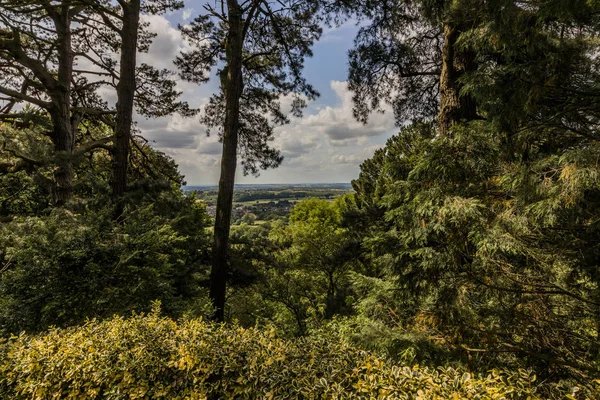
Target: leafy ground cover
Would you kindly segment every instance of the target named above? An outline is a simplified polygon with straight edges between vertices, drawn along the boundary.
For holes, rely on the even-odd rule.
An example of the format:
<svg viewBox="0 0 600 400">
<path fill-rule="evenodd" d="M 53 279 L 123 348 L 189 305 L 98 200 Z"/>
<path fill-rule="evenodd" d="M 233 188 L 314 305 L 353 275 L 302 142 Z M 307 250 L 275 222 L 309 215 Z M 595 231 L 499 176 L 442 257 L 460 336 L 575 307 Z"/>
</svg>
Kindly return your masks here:
<svg viewBox="0 0 600 400">
<path fill-rule="evenodd" d="M 82 326 L 65 329 L 55 329 L 38 336 L 24 334 L 10 339 L 1 345 L 0 390 L 1 398 L 20 399 L 208 399 L 227 398 L 306 399 L 378 398 L 385 399 L 538 399 L 537 384 L 533 372 L 523 370 L 511 372 L 497 370 L 482 374 L 472 374 L 462 369 L 391 365 L 368 352 L 358 350 L 329 334 L 291 340 L 277 338 L 273 330 L 244 328 L 233 325 L 218 325 L 198 319 L 176 321 L 160 316 L 156 310 L 148 315 L 136 315 L 130 318 L 117 317 L 103 322 L 91 321 Z"/>
</svg>

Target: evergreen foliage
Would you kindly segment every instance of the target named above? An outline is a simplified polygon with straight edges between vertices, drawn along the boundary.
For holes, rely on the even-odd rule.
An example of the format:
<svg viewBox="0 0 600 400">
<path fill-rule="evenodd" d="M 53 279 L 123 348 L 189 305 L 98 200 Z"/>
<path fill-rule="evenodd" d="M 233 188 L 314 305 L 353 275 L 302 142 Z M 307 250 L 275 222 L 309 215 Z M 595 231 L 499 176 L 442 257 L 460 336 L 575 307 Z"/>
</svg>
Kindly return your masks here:
<svg viewBox="0 0 600 400">
<path fill-rule="evenodd" d="M 5 224 L 0 229 L 0 253 L 3 269 L 0 279 L 0 324 L 2 334 L 39 331 L 51 326 L 66 326 L 78 324 L 92 317 L 109 317 L 115 314 L 128 315 L 133 311 L 148 310 L 151 301 L 158 299 L 162 301 L 168 314 L 178 316 L 188 312 L 195 313 L 202 312 L 198 307 L 202 298 L 199 282 L 206 273 L 207 258 L 196 249 L 206 248 L 207 236 L 200 227 L 208 225 L 204 209 L 196 209 L 192 199 L 165 199 L 125 214 L 124 224 L 112 224 L 110 210 L 98 211 L 92 214 L 76 215 L 64 210 L 58 210 L 45 217 L 22 217 Z M 168 206 L 180 209 L 172 213 L 163 213 L 155 209 Z"/>
<path fill-rule="evenodd" d="M 362 242 L 363 259 L 373 264 L 367 278 L 376 279 L 391 292 L 382 299 L 376 289 L 359 303 L 359 312 L 367 299 L 392 300 L 390 309 L 401 318 L 393 325 L 387 315 L 367 315 L 368 324 L 383 324 L 390 338 L 415 331 L 450 352 L 445 357 L 474 365 L 535 365 L 538 372 L 554 382 L 571 376 L 586 384 L 599 374 L 598 354 L 597 207 L 597 81 L 597 5 L 589 2 L 540 1 L 526 4 L 502 0 L 482 3 L 458 0 L 449 2 L 344 2 L 343 11 L 362 15 L 373 22 L 362 28 L 351 56 L 350 87 L 355 91 L 356 115 L 365 120 L 370 110 L 379 108 L 379 96 L 392 104 L 399 122 L 408 117 L 414 120 L 361 167 L 361 176 L 353 182 L 356 206 L 345 214 L 346 223 L 355 225 L 354 233 Z M 415 96 L 434 111 L 438 93 L 422 89 L 437 65 L 435 72 L 440 101 L 437 125 L 421 124 L 418 120 L 433 121 L 436 113 L 413 107 Z"/>
<path fill-rule="evenodd" d="M 264 224 L 254 228 L 242 225 L 232 232 L 232 267 L 238 276 L 243 276 L 251 270 L 255 280 L 254 284 L 240 291 L 234 290 L 231 297 L 232 317 L 249 326 L 268 323 L 277 327 L 281 332 L 294 336 L 305 336 L 314 331 L 335 315 L 343 315 L 350 312 L 348 300 L 351 296 L 349 274 L 354 263 L 350 238 L 346 229 L 341 226 L 341 201 L 329 202 L 325 200 L 312 199 L 299 202 L 292 210 L 287 224 L 282 223 Z M 240 263 L 239 254 L 252 255 L 244 264 Z"/>
<path fill-rule="evenodd" d="M 185 196 L 180 189 L 183 181 L 172 159 L 135 140 L 129 168 L 131 187 L 124 201 L 124 219 L 117 223 L 112 219 L 112 208 L 108 199 L 111 164 L 110 155 L 103 151 L 83 155 L 75 170 L 78 177 L 70 210 L 54 208 L 44 187 L 51 180 L 51 166 L 44 166 L 3 174 L 2 223 L 0 227 L 0 332 L 5 335 L 25 330 L 31 332 L 43 330 L 50 326 L 66 326 L 81 323 L 87 318 L 129 314 L 133 311 L 149 310 L 151 300 L 161 299 L 168 315 L 178 316 L 188 313 L 196 314 L 208 311 L 203 285 L 207 274 L 210 220 L 203 205 L 192 196 Z M 21 152 L 18 157 L 39 160 L 52 156 L 52 145 L 36 128 L 17 129 L 1 125 L 5 147 L 12 150 L 3 154 L 9 164 L 16 161 L 11 152 Z M 110 132 L 92 129 L 87 132 L 91 139 L 102 137 Z"/>
<path fill-rule="evenodd" d="M 515 161 L 502 145 L 502 139 L 483 122 L 474 122 L 466 126 L 454 128 L 451 137 L 436 137 L 433 129 L 427 130 L 419 125 L 406 128 L 389 141 L 385 149 L 363 167 L 366 174 L 355 181 L 357 208 L 349 217 L 363 219 L 375 227 L 373 232 L 363 236 L 363 249 L 371 254 L 376 264 L 394 279 L 403 299 L 397 306 L 410 305 L 413 311 L 405 316 L 404 324 L 415 325 L 426 316 L 430 324 L 428 329 L 438 331 L 447 345 L 464 350 L 475 362 L 537 365 L 552 376 L 570 374 L 586 378 L 597 373 L 597 322 L 598 286 L 596 271 L 597 247 L 598 172 L 594 156 L 595 146 L 569 147 L 556 154 L 548 154 L 542 146 L 530 148 L 528 160 Z M 363 184 L 372 174 L 374 163 L 381 174 L 374 189 Z M 382 211 L 373 215 L 370 211 L 374 207 Z"/>
<path fill-rule="evenodd" d="M 315 15 L 317 11 L 316 2 L 277 2 L 262 0 L 240 6 L 240 16 L 243 27 L 241 55 L 242 83 L 239 110 L 239 140 L 238 149 L 244 174 L 258 175 L 260 170 L 279 166 L 283 158 L 278 150 L 270 146 L 276 126 L 289 123 L 289 115 L 300 116 L 308 100 L 314 100 L 319 94 L 302 75 L 304 58 L 312 56 L 311 46 L 320 37 L 322 30 Z M 216 66 L 221 88 L 202 109 L 201 120 L 208 129 L 207 134 L 216 131 L 222 141 L 226 114 L 226 94 L 231 66 L 227 64 L 231 56 L 226 49 L 227 42 L 232 40 L 229 25 L 238 22 L 228 20 L 227 14 L 233 11 L 233 6 L 213 3 L 205 4 L 205 11 L 190 24 L 182 27 L 182 34 L 193 47 L 191 51 L 183 52 L 176 61 L 182 78 L 198 84 L 207 82 Z M 290 99 L 291 110 L 281 109 L 281 99 Z"/>
<path fill-rule="evenodd" d="M 214 320 L 224 321 L 228 267 L 229 242 L 235 174 L 239 152 L 244 174 L 251 173 L 257 175 L 259 170 L 278 166 L 283 159 L 279 151 L 268 145 L 274 138 L 274 126 L 290 123 L 286 112 L 282 111 L 280 101 L 286 97 L 292 98 L 290 114 L 300 116 L 307 99 L 314 100 L 319 94 L 302 75 L 305 58 L 312 56 L 311 45 L 322 35 L 318 17 L 319 5 L 316 1 L 265 0 L 247 1 L 228 0 L 209 2 L 203 6 L 205 12 L 196 18 L 190 25 L 181 28 L 183 35 L 194 47 L 192 51 L 182 53 L 176 60 L 183 78 L 198 83 L 206 83 L 213 68 L 218 65 L 217 74 L 220 80 L 219 91 L 213 95 L 203 109 L 201 120 L 209 129 L 217 127 L 223 145 L 214 231 L 213 252 L 213 266 L 211 270 L 210 295 L 215 309 Z"/>
</svg>

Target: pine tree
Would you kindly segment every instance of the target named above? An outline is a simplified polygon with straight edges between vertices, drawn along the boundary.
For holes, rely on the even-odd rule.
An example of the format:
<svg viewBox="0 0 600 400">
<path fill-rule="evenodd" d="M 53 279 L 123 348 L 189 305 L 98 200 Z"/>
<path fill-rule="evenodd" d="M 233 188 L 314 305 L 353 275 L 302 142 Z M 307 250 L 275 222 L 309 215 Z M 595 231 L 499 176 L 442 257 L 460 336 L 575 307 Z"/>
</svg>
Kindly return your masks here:
<svg viewBox="0 0 600 400">
<path fill-rule="evenodd" d="M 257 174 L 260 168 L 270 168 L 278 166 L 283 161 L 279 151 L 270 147 L 274 126 L 287 123 L 289 119 L 281 109 L 279 100 L 285 96 L 292 96 L 292 114 L 299 116 L 308 99 L 314 99 L 318 94 L 301 75 L 304 58 L 311 55 L 310 47 L 320 36 L 322 30 L 318 23 L 317 6 L 313 2 L 277 1 L 258 0 L 247 2 L 229 1 L 205 4 L 205 13 L 196 18 L 193 23 L 182 28 L 183 35 L 196 47 L 193 51 L 182 54 L 178 61 L 182 77 L 196 83 L 206 83 L 214 66 L 218 66 L 220 89 L 204 108 L 201 120 L 209 128 L 216 128 L 223 145 L 213 249 L 213 266 L 211 274 L 211 296 L 216 310 L 215 319 L 222 321 L 224 317 L 227 271 L 227 256 L 235 173 L 239 154 L 241 154 L 244 172 Z"/>
<path fill-rule="evenodd" d="M 469 94 L 461 93 L 463 86 L 462 77 L 476 69 L 475 54 L 470 47 L 456 45 L 461 34 L 476 26 L 480 20 L 480 2 L 469 0 L 456 0 L 444 2 L 386 0 L 362 2 L 350 1 L 331 2 L 328 6 L 332 12 L 342 15 L 350 15 L 370 22 L 359 30 L 354 47 L 349 54 L 350 67 L 349 88 L 354 92 L 355 116 L 366 123 L 370 112 L 381 109 L 382 101 L 391 105 L 399 123 L 405 120 L 422 121 L 438 119 L 438 128 L 441 134 L 447 134 L 450 127 L 461 121 L 470 121 L 478 117 L 474 101 Z"/>
<path fill-rule="evenodd" d="M 96 2 L 81 0 L 90 7 L 89 19 L 84 22 L 88 31 L 86 41 L 92 50 L 86 55 L 87 59 L 100 69 L 100 75 L 116 79 L 115 89 L 117 96 L 114 117 L 114 143 L 112 151 L 112 179 L 111 183 L 112 199 L 116 206 L 115 215 L 118 219 L 123 210 L 123 197 L 126 191 L 128 162 L 132 137 L 134 105 L 145 116 L 160 116 L 178 112 L 188 116 L 192 114 L 186 104 L 178 101 L 180 93 L 175 90 L 175 83 L 172 79 L 168 70 L 160 71 L 149 65 L 137 65 L 137 51 L 147 51 L 153 35 L 147 31 L 147 27 L 141 21 L 141 16 L 151 14 L 155 15 L 182 8 L 183 2 L 176 0 L 146 0 L 118 1 L 115 5 L 108 1 Z M 112 51 L 118 52 L 118 61 L 110 56 Z M 96 38 L 98 44 L 94 44 Z"/>
<path fill-rule="evenodd" d="M 72 197 L 74 184 L 73 165 L 82 154 L 100 148 L 110 151 L 113 159 L 112 197 L 117 206 L 116 216 L 123 209 L 122 199 L 127 183 L 127 172 L 131 141 L 134 106 L 140 114 L 150 117 L 167 115 L 176 111 L 188 116 L 194 113 L 185 103 L 178 100 L 179 95 L 170 71 L 157 69 L 148 65 L 136 65 L 137 51 L 147 51 L 153 35 L 148 32 L 146 24 L 140 23 L 140 16 L 145 13 L 156 14 L 183 7 L 181 2 L 168 0 L 128 1 L 118 2 L 81 0 L 71 1 L 49 2 L 31 1 L 7 1 L 2 3 L 0 54 L 4 76 L 0 92 L 6 96 L 0 113 L 4 121 L 18 121 L 23 126 L 30 122 L 40 108 L 49 114 L 53 129 L 48 134 L 54 144 L 55 156 L 47 159 L 46 163 L 56 164 L 54 197 L 56 205 L 63 205 Z M 84 119 L 88 123 L 110 126 L 114 131 L 113 137 L 104 137 L 95 143 L 82 144 L 81 123 Z M 113 88 L 116 92 L 118 100 L 114 108 L 105 103 L 96 92 L 103 87 Z M 34 107 L 27 109 L 16 105 L 23 101 Z M 40 160 L 28 160 L 36 164 L 40 165 Z"/>
<path fill-rule="evenodd" d="M 0 58 L 3 63 L 2 70 L 3 74 L 0 91 L 4 97 L 4 105 L 1 110 L 4 117 L 19 118 L 23 112 L 14 106 L 19 102 L 25 102 L 48 112 L 52 125 L 51 131 L 47 133 L 53 143 L 56 154 L 56 169 L 54 173 L 56 183 L 53 193 L 54 203 L 59 206 L 64 205 L 73 195 L 73 168 L 71 159 L 75 143 L 76 130 L 82 117 L 82 111 L 72 104 L 72 96 L 85 94 L 89 89 L 87 82 L 75 79 L 74 67 L 76 34 L 74 24 L 86 9 L 69 1 L 49 2 L 23 1 L 6 1 L 1 3 L 0 32 Z"/>
</svg>

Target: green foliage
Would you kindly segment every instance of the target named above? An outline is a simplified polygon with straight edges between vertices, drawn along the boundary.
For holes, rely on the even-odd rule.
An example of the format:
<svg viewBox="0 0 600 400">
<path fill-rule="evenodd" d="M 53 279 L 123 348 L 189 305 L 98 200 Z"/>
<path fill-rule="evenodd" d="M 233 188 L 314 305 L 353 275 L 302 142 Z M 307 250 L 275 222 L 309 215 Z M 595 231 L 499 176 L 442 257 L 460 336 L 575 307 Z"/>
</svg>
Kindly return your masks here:
<svg viewBox="0 0 600 400">
<path fill-rule="evenodd" d="M 14 399 L 88 398 L 119 399 L 155 398 L 174 399 L 240 398 L 293 399 L 344 398 L 433 399 L 537 399 L 535 376 L 523 369 L 516 372 L 491 371 L 487 374 L 475 375 L 460 369 L 444 368 L 435 369 L 390 365 L 366 352 L 357 350 L 345 344 L 333 335 L 292 340 L 279 339 L 272 330 L 245 329 L 234 326 L 215 325 L 194 319 L 175 322 L 154 312 L 147 316 L 139 315 L 128 319 L 116 318 L 102 322 L 91 321 L 80 327 L 63 330 L 55 329 L 41 336 L 22 335 L 12 338 L 0 347 L 4 356 L 0 365 L 0 395 Z"/>
<path fill-rule="evenodd" d="M 113 221 L 112 206 L 108 200 L 111 161 L 107 151 L 101 147 L 91 153 L 74 151 L 72 160 L 75 170 L 75 194 L 67 209 L 51 209 L 50 200 L 53 166 L 50 142 L 40 132 L 44 118 L 36 125 L 18 128 L 2 123 L 0 162 L 2 166 L 0 200 L 0 306 L 0 334 L 42 330 L 51 325 L 64 326 L 80 323 L 88 317 L 108 317 L 137 310 L 149 310 L 151 300 L 161 299 L 168 314 L 178 316 L 189 312 L 195 315 L 206 311 L 204 290 L 201 285 L 207 271 L 209 234 L 206 230 L 210 223 L 205 207 L 192 196 L 186 196 L 179 190 L 184 181 L 172 159 L 137 140 L 133 141 L 129 172 L 130 186 L 125 201 L 123 220 L 118 223 Z M 107 126 L 83 121 L 81 134 L 83 142 L 98 143 L 110 136 Z"/>
<path fill-rule="evenodd" d="M 226 92 L 237 85 L 241 85 L 238 97 L 240 111 L 235 117 L 239 122 L 239 129 L 231 133 L 240 139 L 237 148 L 244 174 L 258 175 L 261 169 L 275 168 L 281 164 L 283 157 L 278 149 L 271 147 L 275 127 L 289 123 L 289 114 L 300 117 L 309 100 L 314 100 L 319 94 L 302 75 L 305 58 L 312 56 L 311 46 L 321 37 L 322 29 L 319 23 L 319 1 L 307 1 L 299 3 L 281 0 L 277 3 L 265 2 L 248 8 L 241 2 L 221 3 L 219 12 L 211 5 L 192 21 L 181 28 L 183 37 L 193 46 L 189 51 L 182 52 L 175 61 L 182 78 L 195 83 L 206 83 L 215 69 L 221 81 L 219 91 L 211 96 L 201 113 L 201 121 L 208 128 L 207 133 L 215 132 L 222 138 L 226 130 L 224 126 L 226 113 L 231 111 L 226 104 Z M 283 110 L 279 101 L 287 95 L 291 100 L 291 110 Z M 239 47 L 235 52 L 227 46 L 233 42 L 233 37 L 240 40 Z M 237 76 L 233 68 L 240 68 L 240 82 L 230 80 L 232 75 Z M 240 65 L 233 67 L 232 63 L 232 57 L 239 57 Z M 243 28 L 239 33 L 235 33 L 235 26 L 238 22 Z"/>
<path fill-rule="evenodd" d="M 326 201 L 313 198 L 313 199 L 306 200 L 301 202 L 296 205 L 290 214 L 290 223 L 303 223 L 316 225 L 321 224 L 333 226 L 335 225 L 339 225 L 341 217 L 337 208 Z"/>
<path fill-rule="evenodd" d="M 518 162 L 507 155 L 499 137 L 493 135 L 484 123 L 473 123 L 466 127 L 456 127 L 451 137 L 414 136 L 415 127 L 408 127 L 390 141 L 378 160 L 381 173 L 375 198 L 372 191 L 357 192 L 357 199 L 366 198 L 385 211 L 372 230 L 363 236 L 363 248 L 395 284 L 396 294 L 392 299 L 392 309 L 407 329 L 389 328 L 390 335 L 405 334 L 415 330 L 430 337 L 441 336 L 448 350 L 461 352 L 473 363 L 508 365 L 533 365 L 551 376 L 575 375 L 587 382 L 597 374 L 597 332 L 598 277 L 596 271 L 598 232 L 598 192 L 597 149 L 587 144 L 549 149 L 539 144 L 530 147 L 527 160 Z M 381 295 L 375 291 L 365 294 L 362 304 Z M 359 217 L 369 220 L 370 216 L 365 206 L 357 212 Z M 358 312 L 372 322 L 374 317 L 359 308 Z M 385 322 L 380 316 L 373 320 Z"/>
<path fill-rule="evenodd" d="M 324 2 L 344 14 L 366 19 L 350 54 L 350 87 L 355 93 L 355 115 L 365 122 L 370 112 L 388 103 L 399 121 L 432 121 L 439 115 L 439 124 L 416 122 L 405 127 L 361 166 L 361 175 L 352 183 L 355 193 L 330 202 L 312 199 L 298 203 L 288 219 L 260 225 L 252 208 L 232 231 L 228 270 L 228 317 L 246 327 L 274 325 L 281 336 L 304 338 L 284 341 L 268 331 L 211 325 L 190 318 L 179 323 L 153 315 L 88 323 L 78 328 L 52 329 L 44 336 L 15 336 L 0 348 L 0 388 L 9 398 L 85 397 L 110 398 L 255 398 L 335 398 L 358 397 L 403 398 L 596 398 L 600 367 L 600 171 L 599 167 L 600 79 L 598 2 L 585 0 L 518 3 L 505 0 L 444 2 L 387 0 Z M 0 335 L 80 324 L 90 317 L 104 318 L 147 310 L 157 298 L 171 317 L 209 312 L 203 287 L 207 274 L 210 223 L 203 205 L 179 192 L 184 180 L 172 159 L 136 139 L 132 143 L 123 218 L 115 223 L 108 198 L 111 164 L 109 122 L 82 117 L 68 151 L 54 152 L 47 114 L 28 107 L 12 126 L 0 125 Z M 292 96 L 292 112 L 296 116 L 317 93 L 300 75 L 303 60 L 321 31 L 316 13 L 322 2 L 310 2 L 270 11 L 267 1 L 244 8 L 248 38 L 244 43 L 239 150 L 246 173 L 279 165 L 282 156 L 270 146 L 274 126 L 289 122 L 279 103 L 279 96 Z M 203 83 L 216 66 L 225 87 L 228 75 L 224 51 L 229 28 L 209 5 L 207 13 L 182 30 L 197 47 L 177 60 L 184 78 Z M 57 166 L 73 166 L 67 209 L 50 207 Z M 213 96 L 201 116 L 208 127 L 221 129 L 225 116 L 225 91 Z M 339 337 L 394 362 L 425 365 L 429 368 L 394 367 L 345 343 Z M 266 197 L 309 197 L 312 192 L 283 191 Z M 460 365 L 479 371 L 512 370 L 471 377 Z M 547 384 L 534 387 L 529 369 L 535 370 Z M 257 200 L 255 192 L 242 194 L 237 200 Z"/>
<path fill-rule="evenodd" d="M 32 215 L 40 213 L 49 205 L 49 198 L 45 192 L 35 183 L 35 178 L 24 171 L 20 171 L 12 174 L 0 175 L 0 186 L 2 190 L 0 194 L 0 218 L 7 219 L 14 215 Z"/>
<path fill-rule="evenodd" d="M 519 2 L 495 0 L 482 3 L 465 0 L 446 2 L 408 2 L 391 0 L 378 2 L 341 2 L 343 10 L 369 19 L 371 24 L 362 28 L 351 52 L 350 85 L 355 93 L 355 114 L 363 120 L 384 101 L 391 104 L 398 120 L 431 120 L 438 114 L 438 126 L 415 124 L 405 127 L 361 167 L 361 176 L 353 182 L 355 203 L 346 211 L 343 223 L 362 244 L 360 258 L 368 264 L 354 286 L 358 298 L 352 323 L 363 334 L 362 343 L 376 337 L 368 346 L 400 357 L 407 348 L 415 348 L 417 360 L 420 337 L 442 346 L 451 359 L 483 368 L 492 365 L 533 367 L 546 379 L 556 382 L 569 377 L 587 384 L 600 375 L 599 320 L 599 232 L 598 103 L 599 64 L 597 60 L 599 23 L 596 3 L 583 1 Z M 410 336 L 408 343 L 394 351 L 393 341 Z M 373 282 L 373 290 L 362 290 L 361 279 Z M 373 312 L 378 306 L 398 316 L 396 324 L 387 312 Z M 446 118 L 451 111 L 460 117 Z"/>
<path fill-rule="evenodd" d="M 21 129 L 16 129 L 5 123 L 0 123 L 0 188 L 0 216 L 5 217 L 13 215 L 29 215 L 41 212 L 50 205 L 50 199 L 48 185 L 51 174 L 51 170 L 46 164 L 49 158 L 51 143 L 41 132 L 44 127 L 43 124 Z M 36 113 L 31 113 L 32 118 L 39 117 Z"/>
<path fill-rule="evenodd" d="M 163 193 L 152 203 L 127 212 L 121 224 L 113 222 L 110 208 L 77 215 L 65 210 L 55 210 L 48 216 L 15 218 L 10 222 L 0 225 L 0 263 L 3 267 L 0 276 L 0 330 L 3 334 L 16 333 L 22 330 L 37 331 L 52 325 L 64 326 L 83 322 L 88 317 L 108 317 L 114 314 L 127 314 L 134 310 L 148 310 L 152 300 L 161 299 L 168 314 L 177 315 L 190 311 L 201 312 L 202 291 L 199 284 L 206 273 L 208 234 L 204 229 L 209 223 L 204 207 L 192 198 L 172 193 Z"/>
<path fill-rule="evenodd" d="M 300 202 L 291 211 L 289 222 L 283 220 L 255 226 L 241 225 L 232 231 L 232 247 L 230 263 L 232 290 L 228 301 L 230 317 L 245 326 L 251 326 L 269 324 L 277 327 L 280 333 L 289 336 L 304 336 L 335 314 L 345 314 L 350 311 L 348 301 L 350 297 L 348 275 L 353 265 L 351 244 L 347 229 L 341 226 L 341 218 L 344 200 L 340 198 L 333 202 L 316 199 L 311 199 Z"/>
</svg>

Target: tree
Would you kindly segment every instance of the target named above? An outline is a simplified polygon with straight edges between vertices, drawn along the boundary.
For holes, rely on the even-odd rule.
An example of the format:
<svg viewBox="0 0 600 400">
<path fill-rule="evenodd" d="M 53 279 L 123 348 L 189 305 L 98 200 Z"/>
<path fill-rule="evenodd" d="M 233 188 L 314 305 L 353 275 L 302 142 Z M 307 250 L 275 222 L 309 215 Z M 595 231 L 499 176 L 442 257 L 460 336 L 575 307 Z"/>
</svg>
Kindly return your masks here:
<svg viewBox="0 0 600 400">
<path fill-rule="evenodd" d="M 341 214 L 340 199 L 332 203 L 325 200 L 310 199 L 300 202 L 295 206 L 290 214 L 290 221 L 284 233 L 291 240 L 290 255 L 296 268 L 307 270 L 310 274 L 315 273 L 323 276 L 325 285 L 325 317 L 330 318 L 339 313 L 344 307 L 344 298 L 340 294 L 340 288 L 350 268 L 351 261 L 354 255 L 351 249 L 351 241 L 346 229 L 341 226 Z"/>
<path fill-rule="evenodd" d="M 223 147 L 215 223 L 213 251 L 213 268 L 211 274 L 211 297 L 216 308 L 215 319 L 223 321 L 226 292 L 227 257 L 235 173 L 239 152 L 242 156 L 242 163 L 245 173 L 257 174 L 260 168 L 276 167 L 283 161 L 278 151 L 268 146 L 268 142 L 273 139 L 273 126 L 289 122 L 287 116 L 281 109 L 279 100 L 285 96 L 292 96 L 291 114 L 299 116 L 308 99 L 314 99 L 318 94 L 301 75 L 304 58 L 311 55 L 310 47 L 322 32 L 317 19 L 317 6 L 314 2 L 278 1 L 258 0 L 240 2 L 236 0 L 204 5 L 206 13 L 196 18 L 193 23 L 182 28 L 183 35 L 195 46 L 195 50 L 181 54 L 177 61 L 182 77 L 196 83 L 206 82 L 213 67 L 219 66 L 220 91 L 212 97 L 204 108 L 201 121 L 210 128 L 217 128 Z"/>
<path fill-rule="evenodd" d="M 525 4 L 500 0 L 487 2 L 476 10 L 467 2 L 440 3 L 438 24 L 444 31 L 443 47 L 436 57 L 443 62 L 439 71 L 440 103 L 436 129 L 414 124 L 401 130 L 374 159 L 363 165 L 361 177 L 355 182 L 357 203 L 368 207 L 371 202 L 383 211 L 383 217 L 375 220 L 362 245 L 378 257 L 377 263 L 390 272 L 407 309 L 415 312 L 406 318 L 409 323 L 428 321 L 428 329 L 439 334 L 470 362 L 536 366 L 539 372 L 554 381 L 569 375 L 585 382 L 598 374 L 597 274 L 593 266 L 597 259 L 596 194 L 598 190 L 597 159 L 598 108 L 593 93 L 597 94 L 598 64 L 592 55 L 597 51 L 597 5 L 585 2 L 536 2 Z M 380 37 L 373 36 L 373 47 L 355 50 L 367 61 L 362 76 L 371 77 L 374 89 L 404 88 L 408 78 L 399 67 L 412 51 L 392 52 L 400 47 L 395 35 L 379 30 Z M 411 99 L 400 91 L 391 93 L 396 112 Z M 373 28 L 376 32 L 390 17 L 380 7 Z M 423 4 L 413 9 L 421 21 L 428 20 L 431 14 Z M 370 104 L 359 96 L 357 109 L 368 113 Z M 371 50 L 379 46 L 389 50 L 379 60 Z M 444 71 L 445 57 L 455 59 Z M 369 184 L 375 172 L 379 175 L 374 186 Z M 414 68 L 430 65 L 425 61 L 410 66 Z M 368 90 L 358 76 L 359 88 Z M 401 35 L 406 26 L 397 25 Z M 434 112 L 424 119 L 434 120 Z M 415 33 L 409 28 L 404 37 Z"/>
<path fill-rule="evenodd" d="M 9 124 L 0 122 L 0 147 L 5 150 L 0 153 L 0 186 L 2 190 L 0 197 L 0 218 L 9 220 L 16 215 L 34 215 L 40 213 L 51 205 L 51 199 L 45 187 L 48 181 L 44 175 L 51 175 L 47 167 L 43 167 L 30 161 L 42 162 L 52 151 L 52 143 L 44 133 L 44 126 L 25 129 L 16 129 Z"/>
<path fill-rule="evenodd" d="M 358 119 L 366 122 L 371 111 L 380 109 L 382 101 L 390 104 L 399 123 L 409 120 L 418 121 L 430 121 L 437 118 L 439 132 L 446 136 L 450 127 L 463 120 L 472 120 L 479 117 L 471 95 L 463 92 L 462 78 L 477 67 L 472 49 L 467 46 L 458 46 L 457 42 L 462 33 L 476 26 L 480 20 L 480 2 L 469 0 L 456 0 L 444 2 L 385 0 L 381 1 L 352 1 L 332 2 L 328 5 L 333 12 L 343 15 L 351 15 L 370 22 L 360 29 L 355 40 L 355 47 L 349 53 L 350 66 L 349 87 L 354 93 L 355 115 Z"/>
<path fill-rule="evenodd" d="M 111 159 L 106 152 L 92 154 L 92 163 L 79 163 L 77 173 L 87 178 L 86 187 L 77 189 L 86 194 L 86 202 L 76 203 L 70 210 L 58 208 L 36 214 L 27 209 L 45 208 L 45 204 L 36 204 L 35 184 L 16 193 L 24 199 L 11 199 L 11 217 L 0 225 L 0 305 L 0 335 L 44 330 L 50 326 L 69 326 L 82 323 L 88 318 L 106 318 L 115 314 L 128 315 L 133 311 L 149 310 L 153 300 L 160 300 L 165 313 L 175 316 L 194 315 L 211 306 L 203 282 L 207 278 L 210 259 L 208 227 L 210 220 L 205 207 L 192 196 L 186 196 L 180 190 L 183 180 L 174 162 L 167 156 L 138 142 L 132 150 L 129 169 L 130 195 L 137 206 L 125 208 L 122 221 L 114 221 L 112 206 L 106 201 L 111 175 Z M 2 201 L 6 190 L 14 190 L 3 179 Z"/>
<path fill-rule="evenodd" d="M 82 151 L 87 152 L 101 147 L 111 152 L 113 159 L 112 197 L 117 205 L 117 216 L 122 208 L 121 200 L 126 188 L 128 160 L 131 140 L 134 104 L 142 115 L 161 116 L 177 111 L 189 116 L 192 112 L 186 104 L 177 100 L 180 93 L 175 90 L 175 84 L 168 70 L 159 71 L 148 65 L 137 66 L 136 59 L 137 51 L 147 51 L 152 36 L 140 22 L 140 16 L 143 12 L 155 14 L 182 7 L 182 2 L 168 0 L 120 1 L 115 5 L 107 1 L 76 0 L 51 3 L 42 1 L 4 2 L 2 6 L 5 11 L 3 18 L 4 36 L 2 57 L 5 61 L 6 76 L 2 93 L 6 95 L 6 104 L 2 111 L 3 119 L 18 120 L 31 119 L 30 115 L 15 107 L 16 102 L 24 101 L 48 111 L 53 127 L 50 136 L 55 144 L 56 157 L 51 160 L 58 165 L 55 174 L 57 185 L 55 204 L 62 205 L 73 195 L 73 161 Z M 103 138 L 99 143 L 73 148 L 79 141 L 78 130 L 83 119 L 91 123 L 104 124 L 114 128 L 114 138 Z M 111 109 L 95 92 L 102 86 L 114 87 L 118 99 L 115 109 Z"/>
<path fill-rule="evenodd" d="M 235 292 L 232 300 L 234 316 L 247 320 L 249 314 L 257 318 L 250 325 L 262 320 L 266 320 L 276 325 L 284 332 L 298 336 L 303 336 L 322 325 L 323 319 L 330 319 L 337 315 L 346 314 L 350 311 L 346 301 L 349 294 L 349 274 L 354 264 L 354 253 L 351 249 L 352 243 L 347 230 L 341 226 L 341 209 L 343 201 L 339 199 L 332 203 L 319 199 L 308 199 L 297 204 L 290 214 L 289 224 L 279 221 L 272 224 L 262 224 L 252 230 L 238 228 L 232 236 L 234 255 L 242 254 L 252 259 L 257 277 L 256 282 L 240 294 Z M 238 246 L 240 233 L 249 238 L 254 247 L 247 244 L 243 249 Z M 249 297 L 253 300 L 247 305 Z"/>
<path fill-rule="evenodd" d="M 85 39 L 89 46 L 94 49 L 91 56 L 86 56 L 93 65 L 100 68 L 99 74 L 117 81 L 115 88 L 117 96 L 114 124 L 114 145 L 112 151 L 112 166 L 111 196 L 117 207 L 114 215 L 119 217 L 123 207 L 123 198 L 127 185 L 127 172 L 133 121 L 134 104 L 138 106 L 138 111 L 147 116 L 161 116 L 180 111 L 187 116 L 192 114 L 186 103 L 176 101 L 181 93 L 175 90 L 175 84 L 170 78 L 170 72 L 166 70 L 160 71 L 149 65 L 137 65 L 137 51 L 147 51 L 153 35 L 146 31 L 146 27 L 140 20 L 142 14 L 160 14 L 170 10 L 183 8 L 183 2 L 178 0 L 145 0 L 119 1 L 114 5 L 108 1 L 96 2 L 80 0 L 90 6 L 93 12 L 85 24 L 91 35 Z M 111 51 L 118 51 L 120 60 L 112 60 Z M 99 46 L 94 44 L 94 39 L 98 40 Z"/>
<path fill-rule="evenodd" d="M 69 1 L 48 2 L 26 1 L 6 1 L 1 4 L 0 31 L 0 58 L 2 62 L 3 77 L 0 88 L 5 104 L 0 111 L 4 119 L 12 119 L 21 117 L 23 112 L 14 106 L 19 102 L 25 102 L 46 111 L 50 118 L 52 127 L 48 134 L 52 141 L 56 155 L 54 177 L 56 183 L 52 196 L 55 204 L 59 206 L 64 205 L 73 195 L 73 168 L 71 159 L 75 144 L 76 131 L 85 111 L 72 103 L 72 97 L 85 96 L 91 89 L 84 79 L 79 79 L 74 70 L 76 36 L 79 30 L 74 27 L 86 8 Z"/>
</svg>

